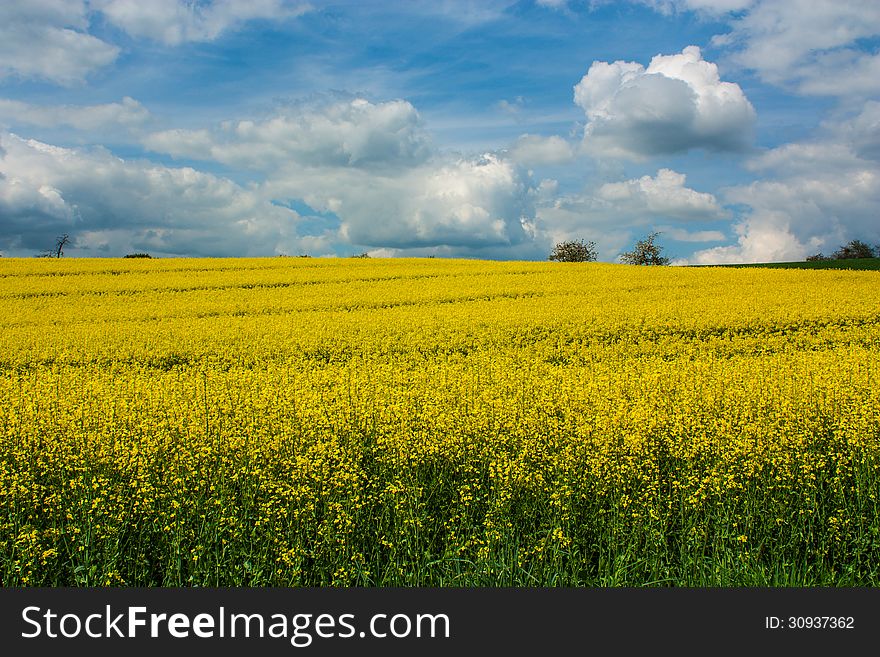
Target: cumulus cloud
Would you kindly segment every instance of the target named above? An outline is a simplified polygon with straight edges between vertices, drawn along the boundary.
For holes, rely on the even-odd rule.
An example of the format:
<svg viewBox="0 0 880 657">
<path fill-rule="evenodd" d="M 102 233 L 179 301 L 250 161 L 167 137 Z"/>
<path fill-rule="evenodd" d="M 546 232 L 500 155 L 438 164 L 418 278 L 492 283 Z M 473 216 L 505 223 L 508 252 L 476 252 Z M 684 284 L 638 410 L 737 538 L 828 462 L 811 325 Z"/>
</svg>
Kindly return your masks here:
<svg viewBox="0 0 880 657">
<path fill-rule="evenodd" d="M 399 219 L 405 241 L 412 244 L 441 243 L 447 245 L 507 245 L 519 243 L 526 239 L 528 224 L 534 220 L 533 190 L 526 176 L 514 166 L 490 153 L 478 158 L 464 159 L 430 170 L 416 171 L 410 180 L 416 193 L 406 195 L 401 199 Z M 365 242 L 370 236 L 370 228 L 362 222 L 357 226 L 365 230 L 362 235 L 354 235 L 356 242 Z"/>
<path fill-rule="evenodd" d="M 800 261 L 805 257 L 808 251 L 815 250 L 820 241 L 814 241 L 809 244 L 802 243 L 792 230 L 790 216 L 786 213 L 761 212 L 752 215 L 734 227 L 737 237 L 737 245 L 721 246 L 696 252 L 692 257 L 680 264 L 732 264 Z"/>
<path fill-rule="evenodd" d="M 720 206 L 712 194 L 698 192 L 685 186 L 686 175 L 667 169 L 660 169 L 655 177 L 648 176 L 617 183 L 607 183 L 598 188 L 597 197 L 612 204 L 616 207 L 629 213 L 641 213 L 687 221 L 698 220 L 713 220 L 725 217 L 726 213 Z"/>
<path fill-rule="evenodd" d="M 565 195 L 547 199 L 537 207 L 538 228 L 552 236 L 554 242 L 569 239 L 592 239 L 598 242 L 600 258 L 611 261 L 631 240 L 634 229 L 650 226 L 682 241 L 713 241 L 719 239 L 718 231 L 689 231 L 670 222 L 716 221 L 726 219 L 729 215 L 713 195 L 687 188 L 685 175 L 668 169 L 660 169 L 654 177 L 647 176 L 614 183 L 606 183 L 595 189 L 579 194 Z"/>
<path fill-rule="evenodd" d="M 697 148 L 718 151 L 739 151 L 748 148 L 751 142 L 755 118 L 755 110 L 737 84 L 721 81 L 715 64 L 704 60 L 698 46 L 688 46 L 680 54 L 655 56 L 647 68 L 636 62 L 593 62 L 587 73 L 574 88 L 574 100 L 585 112 L 587 119 L 583 142 L 586 151 L 596 155 L 631 158 L 680 153 Z"/>
<path fill-rule="evenodd" d="M 733 61 L 756 72 L 765 82 L 794 88 L 802 93 L 822 95 L 865 95 L 880 92 L 880 54 L 865 51 L 856 47 L 860 40 L 875 38 L 880 34 L 880 4 L 873 0 L 855 0 L 844 2 L 833 0 L 789 0 L 785 2 L 757 2 L 745 13 L 732 21 L 730 32 L 714 37 L 714 44 L 731 48 Z"/>
<path fill-rule="evenodd" d="M 546 137 L 538 135 L 525 134 L 520 136 L 508 151 L 508 157 L 521 164 L 528 166 L 560 164 L 571 162 L 574 157 L 574 150 L 569 142 L 557 136 Z"/>
<path fill-rule="evenodd" d="M 106 130 L 110 127 L 136 128 L 145 125 L 151 118 L 150 112 L 137 101 L 129 97 L 123 97 L 122 102 L 85 106 L 42 106 L 12 100 L 0 99 L 0 124 L 4 123 L 23 124 L 43 127 L 68 126 L 85 131 Z"/>
<path fill-rule="evenodd" d="M 102 12 L 107 20 L 133 36 L 144 37 L 172 45 L 190 41 L 211 41 L 224 32 L 250 20 L 259 19 L 281 20 L 300 16 L 312 8 L 306 3 L 294 3 L 283 0 L 251 0 L 244 2 L 233 0 L 215 0 L 211 2 L 191 2 L 183 0 L 151 0 L 147 2 L 140 0 L 91 0 L 90 7 Z"/>
<path fill-rule="evenodd" d="M 400 100 L 374 104 L 359 97 L 350 101 L 340 102 L 321 108 L 291 108 L 287 112 L 262 121 L 243 120 L 226 122 L 214 131 L 169 130 L 148 135 L 143 142 L 151 150 L 179 157 L 213 160 L 226 164 L 261 170 L 274 170 L 287 165 L 316 166 L 364 167 L 413 165 L 424 161 L 432 152 L 431 142 L 423 128 L 419 114 L 410 103 Z"/>
<path fill-rule="evenodd" d="M 115 61 L 120 49 L 88 34 L 87 4 L 81 0 L 28 0 L 28 2 L 0 2 L 0 79 L 13 75 L 25 78 L 39 78 L 66 85 L 82 82 L 90 73 Z"/>
<path fill-rule="evenodd" d="M 179 157 L 201 158 L 260 171 L 266 176 L 262 187 L 267 197 L 283 202 L 290 199 L 303 202 L 318 212 L 338 218 L 338 238 L 344 243 L 371 248 L 414 249 L 445 247 L 462 250 L 508 247 L 529 241 L 537 193 L 534 181 L 515 159 L 490 153 L 475 158 L 442 154 L 434 148 L 413 105 L 404 101 L 374 103 L 357 98 L 327 106 L 290 108 L 276 116 L 258 121 L 247 120 L 229 121 L 212 130 L 160 132 L 149 136 L 144 142 L 149 148 Z M 527 140 L 520 145 L 532 148 L 531 157 L 557 158 L 566 145 L 551 138 L 543 141 Z"/>
<path fill-rule="evenodd" d="M 798 260 L 818 251 L 831 252 L 847 241 L 858 239 L 874 244 L 880 241 L 880 165 L 877 146 L 880 135 L 877 103 L 869 103 L 858 116 L 828 128 L 824 137 L 811 142 L 791 143 L 771 150 L 749 162 L 750 168 L 762 174 L 763 179 L 727 190 L 724 197 L 730 202 L 745 205 L 750 209 L 734 228 L 738 236 L 736 244 L 698 252 L 693 257 L 693 262 L 708 263 Z"/>
<path fill-rule="evenodd" d="M 297 213 L 269 203 L 256 188 L 244 188 L 228 180 L 188 168 L 170 168 L 148 163 L 121 160 L 103 149 L 66 149 L 0 131 L 0 250 L 25 255 L 44 250 L 58 233 L 71 233 L 80 254 L 120 253 L 132 249 L 164 254 L 210 255 L 264 255 L 295 250 L 303 242 L 296 234 Z"/>
<path fill-rule="evenodd" d="M 377 248 L 411 249 L 442 246 L 466 249 L 516 245 L 529 239 L 529 228 L 534 220 L 534 202 L 536 193 L 531 178 L 514 163 L 491 154 L 473 158 L 436 157 L 421 165 L 397 171 L 390 175 L 344 167 L 291 169 L 270 178 L 265 185 L 272 198 L 299 197 L 315 210 L 334 213 L 340 220 L 339 237 L 348 243 Z"/>
<path fill-rule="evenodd" d="M 280 204 L 306 205 L 319 216 L 330 217 L 337 242 L 372 249 L 457 249 L 460 254 L 470 249 L 515 248 L 532 240 L 537 188 L 529 173 L 511 156 L 490 153 L 475 157 L 439 153 L 433 146 L 413 105 L 402 100 L 374 104 L 359 97 L 329 104 L 289 107 L 273 116 L 259 120 L 227 121 L 212 129 L 165 131 L 148 135 L 143 141 L 148 148 L 180 157 L 210 160 L 236 167 L 249 168 L 262 174 L 261 195 Z M 561 139 L 524 139 L 520 154 L 535 159 L 558 159 L 572 150 Z"/>
</svg>

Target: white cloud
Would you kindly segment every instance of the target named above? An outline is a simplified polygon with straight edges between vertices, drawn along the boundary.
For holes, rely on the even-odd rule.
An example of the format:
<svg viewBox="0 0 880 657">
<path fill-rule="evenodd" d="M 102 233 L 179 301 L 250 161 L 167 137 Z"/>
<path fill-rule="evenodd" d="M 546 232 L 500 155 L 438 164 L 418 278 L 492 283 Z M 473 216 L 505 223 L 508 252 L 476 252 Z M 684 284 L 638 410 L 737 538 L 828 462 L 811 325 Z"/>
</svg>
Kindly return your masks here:
<svg viewBox="0 0 880 657">
<path fill-rule="evenodd" d="M 302 201 L 319 212 L 334 214 L 338 219 L 338 241 L 367 248 L 420 249 L 444 247 L 461 250 L 509 247 L 530 241 L 537 193 L 533 179 L 512 158 L 489 154 L 479 157 L 457 157 L 436 152 L 413 105 L 401 100 L 375 104 L 358 98 L 317 107 L 290 107 L 278 115 L 258 121 L 249 120 L 227 121 L 214 130 L 170 131 L 150 135 L 144 142 L 149 148 L 176 156 L 208 159 L 235 166 L 252 168 L 265 174 L 264 194 L 283 203 L 292 200 Z M 526 140 L 536 156 L 559 158 L 560 143 L 551 139 L 539 144 Z"/>
<path fill-rule="evenodd" d="M 433 152 L 430 140 L 423 129 L 418 113 L 410 103 L 400 100 L 376 104 L 357 98 L 347 102 L 339 102 L 320 109 L 291 108 L 288 112 L 262 121 L 227 121 L 214 131 L 169 130 L 147 136 L 143 143 L 152 150 L 167 153 L 173 156 L 215 160 L 226 164 L 267 171 L 290 165 L 364 167 L 413 165 L 424 161 Z"/>
<path fill-rule="evenodd" d="M 828 171 L 849 169 L 860 164 L 851 147 L 845 143 L 825 141 L 826 142 L 801 142 L 785 144 L 770 150 L 746 162 L 744 167 L 758 173 L 779 172 L 789 177 L 796 175 L 814 175 L 819 168 Z"/>
<path fill-rule="evenodd" d="M 736 63 L 756 71 L 765 82 L 794 88 L 805 94 L 830 95 L 864 95 L 880 92 L 880 55 L 855 48 L 859 40 L 873 38 L 880 34 L 880 4 L 874 0 L 787 0 L 783 2 L 758 2 L 743 15 L 733 20 L 731 32 L 714 38 L 714 44 L 734 48 L 732 58 Z"/>
<path fill-rule="evenodd" d="M 837 139 L 841 139 L 850 146 L 858 157 L 869 160 L 880 162 L 880 102 L 870 101 L 863 105 L 861 112 L 853 119 L 828 126 Z"/>
<path fill-rule="evenodd" d="M 757 0 L 630 0 L 630 2 L 646 6 L 666 16 L 688 11 L 692 11 L 707 15 L 714 18 L 732 12 L 739 12 L 753 5 Z M 568 7 L 570 0 L 536 0 L 537 5 L 555 9 L 564 9 Z M 589 0 L 589 6 L 592 8 L 608 4 L 613 4 L 613 0 Z"/>
<path fill-rule="evenodd" d="M 648 176 L 617 183 L 606 183 L 599 188 L 596 194 L 598 198 L 613 204 L 618 208 L 629 213 L 649 214 L 653 216 L 662 216 L 678 220 L 712 220 L 723 218 L 726 214 L 712 194 L 698 192 L 685 186 L 686 175 L 667 169 L 660 169 L 654 178 Z"/>
<path fill-rule="evenodd" d="M 536 0 L 537 5 L 552 9 L 562 9 L 567 8 L 568 0 Z"/>
<path fill-rule="evenodd" d="M 722 231 L 714 230 L 703 230 L 689 231 L 680 227 L 661 225 L 654 228 L 665 237 L 679 242 L 701 242 L 726 241 L 727 237 Z"/>
<path fill-rule="evenodd" d="M 759 173 L 776 172 L 788 175 L 820 174 L 824 175 L 846 171 L 860 171 L 880 164 L 880 102 L 870 101 L 863 105 L 859 114 L 846 119 L 839 119 L 822 124 L 820 137 L 813 141 L 789 143 L 770 150 L 746 162 L 746 168 Z"/>
<path fill-rule="evenodd" d="M 258 19 L 279 21 L 299 16 L 312 8 L 306 3 L 295 3 L 284 0 L 218 0 L 203 2 L 176 0 L 29 0 L 25 2 L 0 2 L 0 79 L 13 75 L 24 78 L 40 78 L 64 85 L 82 83 L 90 73 L 115 62 L 120 48 L 89 34 L 90 20 L 99 14 L 109 23 L 136 37 L 145 37 L 171 45 L 192 41 L 210 41 L 248 21 Z"/>
<path fill-rule="evenodd" d="M 815 55 L 811 64 L 800 69 L 796 74 L 799 79 L 799 91 L 804 94 L 834 96 L 860 96 L 880 93 L 880 54 L 865 53 L 850 49 L 840 49 L 835 51 Z"/>
<path fill-rule="evenodd" d="M 634 232 L 650 226 L 682 241 L 712 241 L 720 238 L 717 231 L 688 231 L 668 222 L 693 221 L 715 221 L 727 218 L 728 214 L 720 205 L 713 195 L 696 191 L 685 186 L 686 175 L 662 168 L 654 177 L 647 176 L 614 183 L 607 183 L 583 193 L 551 198 L 538 206 L 537 215 L 540 230 L 552 236 L 554 242 L 570 239 L 592 239 L 598 243 L 600 258 L 611 261 L 630 242 Z"/>
<path fill-rule="evenodd" d="M 368 247 L 406 249 L 445 246 L 460 249 L 508 246 L 526 242 L 530 237 L 528 227 L 534 220 L 535 191 L 531 179 L 512 162 L 488 153 L 482 157 L 454 159 L 438 157 L 423 164 L 384 175 L 371 171 L 342 167 L 289 169 L 271 177 L 265 186 L 273 198 L 300 198 L 318 211 L 335 213 L 341 221 L 339 236 L 343 241 Z"/>
<path fill-rule="evenodd" d="M 416 193 L 402 197 L 400 219 L 408 242 L 431 244 L 440 243 L 448 245 L 499 245 L 516 244 L 528 238 L 524 223 L 534 220 L 534 206 L 533 195 L 529 181 L 517 168 L 493 155 L 487 154 L 477 159 L 465 159 L 433 169 L 416 171 L 412 182 Z M 371 234 L 366 230 L 355 242 L 364 242 Z"/>
<path fill-rule="evenodd" d="M 756 213 L 734 227 L 738 237 L 737 245 L 715 247 L 697 252 L 681 264 L 726 264 L 788 262 L 801 260 L 806 256 L 808 251 L 816 250 L 817 243 L 803 244 L 792 231 L 789 214 L 785 213 Z"/>
<path fill-rule="evenodd" d="M 301 200 L 319 212 L 335 214 L 339 220 L 339 241 L 372 248 L 415 249 L 446 247 L 463 250 L 491 248 L 521 244 L 530 240 L 529 226 L 534 220 L 535 184 L 513 159 L 489 153 L 480 157 L 456 157 L 435 151 L 414 107 L 405 100 L 374 104 L 358 98 L 325 106 L 289 108 L 282 114 L 259 121 L 228 121 L 215 130 L 169 131 L 150 135 L 144 142 L 149 148 L 179 156 L 202 158 L 260 171 L 265 175 L 264 194 L 281 202 L 291 199 Z M 539 145 L 535 140 L 526 140 L 536 156 L 559 158 L 561 140 L 549 139 Z"/>
<path fill-rule="evenodd" d="M 767 152 L 748 164 L 765 177 L 748 185 L 734 187 L 726 191 L 725 200 L 750 207 L 749 211 L 734 228 L 738 235 L 737 244 L 698 252 L 693 257 L 693 262 L 763 262 L 801 259 L 820 250 L 829 253 L 852 239 L 859 239 L 872 244 L 880 242 L 880 168 L 877 145 L 880 140 L 879 105 L 870 102 L 859 115 L 847 121 L 826 127 L 826 134 L 816 141 L 787 144 Z"/>
<path fill-rule="evenodd" d="M 212 255 L 253 255 L 295 251 L 303 242 L 296 234 L 297 214 L 269 203 L 256 188 L 244 188 L 228 180 L 186 168 L 170 168 L 143 162 L 124 161 L 103 150 L 65 149 L 0 131 L 0 249 L 25 255 L 44 250 L 59 233 L 70 232 L 79 254 L 99 254 L 120 255 L 122 251 L 132 249 L 167 254 Z"/>
<path fill-rule="evenodd" d="M 124 97 L 121 103 L 111 103 L 87 106 L 41 106 L 12 100 L 0 99 L 0 122 L 31 125 L 43 127 L 52 127 L 63 125 L 86 131 L 100 130 L 104 131 L 113 126 L 128 128 L 135 128 L 145 125 L 151 118 L 150 112 L 137 101 L 129 97 Z"/>
<path fill-rule="evenodd" d="M 171 129 L 146 135 L 142 140 L 145 147 L 155 152 L 168 154 L 175 158 L 189 158 L 193 159 L 227 161 L 223 152 L 215 153 L 217 143 L 211 133 L 204 129 L 195 130 Z"/>
<path fill-rule="evenodd" d="M 525 106 L 525 100 L 523 96 L 517 96 L 512 101 L 505 99 L 500 100 L 495 106 L 503 113 L 517 120 L 520 120 L 522 112 Z"/>
<path fill-rule="evenodd" d="M 587 73 L 574 89 L 574 101 L 583 109 L 587 117 L 583 145 L 586 151 L 595 155 L 632 158 L 685 152 L 695 148 L 719 151 L 735 151 L 747 149 L 751 142 L 755 116 L 754 109 L 737 84 L 721 81 L 715 64 L 703 60 L 699 47 L 689 45 L 678 55 L 656 55 L 647 68 L 635 62 L 594 62 Z"/>
<path fill-rule="evenodd" d="M 85 2 L 74 0 L 29 0 L 25 2 L 0 2 L 0 79 L 13 75 L 25 78 L 39 78 L 66 85 L 82 82 L 90 73 L 115 61 L 120 49 L 87 33 L 88 29 L 87 8 Z"/>
<path fill-rule="evenodd" d="M 685 0 L 681 4 L 690 10 L 701 11 L 705 11 L 716 14 L 739 11 L 745 9 L 754 4 L 755 0 Z"/>
<path fill-rule="evenodd" d="M 528 166 L 558 164 L 564 164 L 572 161 L 574 157 L 574 150 L 569 142 L 557 136 L 542 137 L 538 135 L 524 134 L 519 137 L 508 152 L 508 157 L 521 164 Z"/>
<path fill-rule="evenodd" d="M 405 8 L 406 12 L 448 22 L 455 25 L 467 28 L 472 28 L 498 20 L 511 6 L 515 4 L 515 0 L 409 0 L 405 3 L 391 3 L 394 12 L 398 13 Z"/>
<path fill-rule="evenodd" d="M 714 16 L 745 9 L 754 4 L 755 0 L 641 0 L 641 4 L 649 6 L 661 13 L 668 15 L 676 12 L 693 11 L 710 14 Z"/>
<path fill-rule="evenodd" d="M 224 32 L 250 20 L 258 19 L 281 20 L 299 16 L 312 8 L 306 3 L 294 3 L 283 0 L 249 0 L 245 2 L 234 0 L 215 0 L 211 2 L 192 2 L 178 0 L 91 0 L 90 5 L 93 9 L 100 10 L 109 21 L 133 36 L 144 37 L 172 45 L 190 41 L 211 41 Z"/>
</svg>

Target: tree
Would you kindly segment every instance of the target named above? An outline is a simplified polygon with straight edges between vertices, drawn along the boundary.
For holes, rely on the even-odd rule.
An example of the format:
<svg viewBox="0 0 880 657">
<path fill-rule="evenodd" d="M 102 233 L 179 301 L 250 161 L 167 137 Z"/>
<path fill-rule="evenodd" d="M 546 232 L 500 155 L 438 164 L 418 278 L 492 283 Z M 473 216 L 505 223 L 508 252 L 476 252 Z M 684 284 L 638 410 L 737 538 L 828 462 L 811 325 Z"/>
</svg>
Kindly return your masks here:
<svg viewBox="0 0 880 657">
<path fill-rule="evenodd" d="M 875 257 L 875 251 L 871 246 L 859 240 L 854 240 L 843 246 L 837 251 L 832 254 L 832 258 L 837 259 L 850 259 L 871 258 Z"/>
<path fill-rule="evenodd" d="M 70 238 L 67 233 L 56 238 L 56 243 L 54 248 L 48 250 L 43 253 L 41 257 L 50 257 L 59 258 L 63 256 L 63 248 L 70 242 Z"/>
<path fill-rule="evenodd" d="M 571 240 L 556 244 L 550 254 L 548 259 L 552 261 L 567 262 L 587 262 L 596 261 L 597 257 L 596 243 L 592 241 L 588 242 L 584 242 L 584 240 L 576 241 Z"/>
<path fill-rule="evenodd" d="M 664 247 L 655 244 L 655 239 L 659 236 L 660 232 L 653 232 L 642 240 L 637 241 L 633 250 L 629 252 L 625 252 L 620 255 L 620 261 L 625 264 L 638 265 L 669 265 L 670 259 L 660 255 Z"/>
</svg>

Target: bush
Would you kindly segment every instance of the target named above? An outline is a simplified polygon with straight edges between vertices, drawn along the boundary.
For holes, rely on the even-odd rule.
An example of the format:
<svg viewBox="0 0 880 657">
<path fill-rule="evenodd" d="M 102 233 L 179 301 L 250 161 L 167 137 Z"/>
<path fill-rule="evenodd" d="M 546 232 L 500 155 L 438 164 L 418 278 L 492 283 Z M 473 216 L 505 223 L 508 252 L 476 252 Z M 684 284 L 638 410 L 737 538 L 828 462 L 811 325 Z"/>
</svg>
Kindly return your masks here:
<svg viewBox="0 0 880 657">
<path fill-rule="evenodd" d="M 150 254 L 146 253 L 131 253 L 133 254 L 128 254 L 123 257 L 126 258 L 148 258 L 148 259 L 152 257 Z"/>
<path fill-rule="evenodd" d="M 822 261 L 829 260 L 829 258 L 820 252 L 819 253 L 805 257 L 807 262 L 817 262 Z"/>
<path fill-rule="evenodd" d="M 548 259 L 552 261 L 567 262 L 588 262 L 597 260 L 596 244 L 592 241 L 588 242 L 581 241 L 568 241 L 557 243 L 551 252 Z"/>
<path fill-rule="evenodd" d="M 875 250 L 869 245 L 859 240 L 854 240 L 842 247 L 831 256 L 835 259 L 852 259 L 871 258 L 875 257 Z"/>
<path fill-rule="evenodd" d="M 662 246 L 655 244 L 655 240 L 660 233 L 655 231 L 649 235 L 644 239 L 637 242 L 633 251 L 625 252 L 620 255 L 620 261 L 625 264 L 638 265 L 668 265 L 670 261 L 667 257 L 661 256 Z"/>
</svg>

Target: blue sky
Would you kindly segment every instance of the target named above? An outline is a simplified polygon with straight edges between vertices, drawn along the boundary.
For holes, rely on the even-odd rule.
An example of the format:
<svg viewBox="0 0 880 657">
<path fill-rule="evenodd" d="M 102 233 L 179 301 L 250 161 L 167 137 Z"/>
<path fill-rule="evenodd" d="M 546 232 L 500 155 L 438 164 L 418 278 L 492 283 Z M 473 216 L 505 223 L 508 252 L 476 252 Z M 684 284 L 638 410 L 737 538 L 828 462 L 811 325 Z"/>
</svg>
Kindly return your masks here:
<svg viewBox="0 0 880 657">
<path fill-rule="evenodd" d="M 159 256 L 269 256 L 280 254 L 467 257 L 544 260 L 555 242 L 581 238 L 597 242 L 600 260 L 611 261 L 653 230 L 676 263 L 792 261 L 855 239 L 880 243 L 880 5 L 873 1 L 672 0 L 617 2 L 570 0 L 389 2 L 114 0 L 37 0 L 0 3 L 0 254 L 27 257 L 51 247 L 60 233 L 73 237 L 67 256 L 117 256 L 140 250 Z"/>
</svg>

